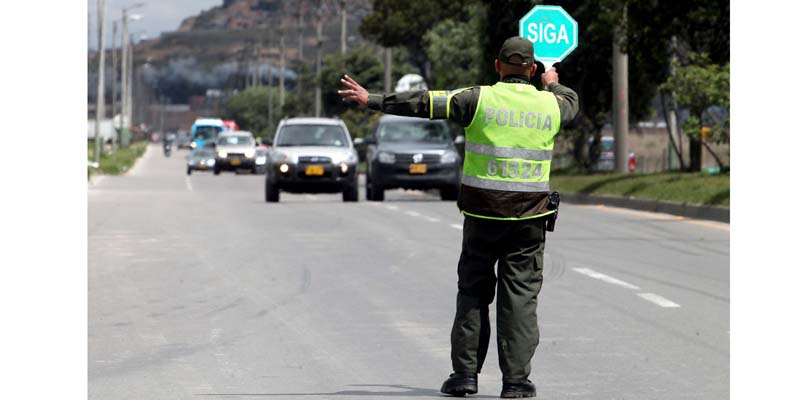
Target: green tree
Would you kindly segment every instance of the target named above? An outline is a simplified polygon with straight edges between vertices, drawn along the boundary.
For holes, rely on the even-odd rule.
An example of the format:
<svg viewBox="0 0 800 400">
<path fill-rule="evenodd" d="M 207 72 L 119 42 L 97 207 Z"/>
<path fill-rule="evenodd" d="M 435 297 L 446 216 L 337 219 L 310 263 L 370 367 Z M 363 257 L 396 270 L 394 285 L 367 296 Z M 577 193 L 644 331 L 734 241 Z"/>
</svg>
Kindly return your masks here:
<svg viewBox="0 0 800 400">
<path fill-rule="evenodd" d="M 456 1 L 436 0 L 372 0 L 372 13 L 364 18 L 359 29 L 363 36 L 385 47 L 405 47 L 409 52 L 409 62 L 418 68 L 419 72 L 427 82 L 434 82 L 434 73 L 429 55 L 425 50 L 425 36 L 436 24 L 448 19 L 459 21 L 466 20 L 469 16 L 467 6 L 477 0 Z"/>
<path fill-rule="evenodd" d="M 477 3 L 467 5 L 468 19 L 464 21 L 449 18 L 435 24 L 423 37 L 425 45 L 425 51 L 430 57 L 434 79 L 429 83 L 432 88 L 452 89 L 476 84 L 481 70 L 479 63 L 484 45 L 483 36 L 474 34 L 480 32 L 485 16 L 485 11 L 482 5 Z"/>
<path fill-rule="evenodd" d="M 224 119 L 231 119 L 235 120 L 241 129 L 251 131 L 255 136 L 264 137 L 273 137 L 274 127 L 277 123 L 281 114 L 277 106 L 277 88 L 265 87 L 251 87 L 229 98 L 225 103 L 222 114 Z M 270 121 L 269 114 L 269 102 L 270 90 L 272 93 L 274 104 L 274 114 L 272 127 L 269 123 Z"/>
<path fill-rule="evenodd" d="M 688 108 L 691 116 L 682 124 L 683 131 L 690 139 L 690 163 L 689 170 L 695 172 L 700 171 L 702 164 L 702 146 L 705 146 L 716 160 L 721 169 L 725 168 L 717 155 L 707 144 L 707 140 L 719 143 L 728 143 L 728 120 L 720 121 L 713 121 L 712 114 L 708 113 L 710 107 L 715 106 L 727 109 L 730 104 L 730 71 L 729 62 L 724 65 L 713 64 L 706 54 L 696 55 L 692 53 L 689 57 L 690 64 L 675 66 L 675 73 L 660 87 L 673 93 L 679 105 Z M 709 128 L 709 134 L 703 135 L 703 127 Z"/>
</svg>

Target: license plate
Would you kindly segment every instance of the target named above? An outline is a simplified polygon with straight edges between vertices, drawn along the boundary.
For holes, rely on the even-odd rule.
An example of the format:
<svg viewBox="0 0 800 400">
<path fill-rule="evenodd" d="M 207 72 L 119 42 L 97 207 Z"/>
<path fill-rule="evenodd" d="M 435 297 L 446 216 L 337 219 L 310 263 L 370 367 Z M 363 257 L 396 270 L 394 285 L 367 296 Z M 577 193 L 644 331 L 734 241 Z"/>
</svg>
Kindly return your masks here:
<svg viewBox="0 0 800 400">
<path fill-rule="evenodd" d="M 206 169 L 206 165 L 205 164 L 201 164 L 197 167 L 200 169 Z"/>
<path fill-rule="evenodd" d="M 318 165 L 310 165 L 305 167 L 305 175 L 310 176 L 320 176 L 324 174 L 324 169 L 322 166 Z"/>
<path fill-rule="evenodd" d="M 427 173 L 427 165 L 425 164 L 411 164 L 409 167 L 409 173 L 414 174 L 423 174 Z"/>
<path fill-rule="evenodd" d="M 233 166 L 237 166 L 241 164 L 241 161 L 237 158 L 235 158 L 231 160 L 231 165 Z"/>
</svg>

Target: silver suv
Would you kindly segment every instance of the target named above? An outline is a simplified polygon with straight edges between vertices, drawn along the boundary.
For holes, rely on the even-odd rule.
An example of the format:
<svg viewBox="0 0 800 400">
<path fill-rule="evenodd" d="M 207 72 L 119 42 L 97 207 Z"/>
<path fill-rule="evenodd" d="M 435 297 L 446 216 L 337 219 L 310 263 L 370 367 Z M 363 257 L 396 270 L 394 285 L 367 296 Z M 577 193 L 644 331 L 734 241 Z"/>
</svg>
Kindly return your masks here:
<svg viewBox="0 0 800 400">
<path fill-rule="evenodd" d="M 318 118 L 294 118 L 282 120 L 277 128 L 268 162 L 265 186 L 265 201 L 278 203 L 280 191 L 299 193 L 342 193 L 343 201 L 358 201 L 358 157 L 346 125 L 340 119 Z"/>
</svg>

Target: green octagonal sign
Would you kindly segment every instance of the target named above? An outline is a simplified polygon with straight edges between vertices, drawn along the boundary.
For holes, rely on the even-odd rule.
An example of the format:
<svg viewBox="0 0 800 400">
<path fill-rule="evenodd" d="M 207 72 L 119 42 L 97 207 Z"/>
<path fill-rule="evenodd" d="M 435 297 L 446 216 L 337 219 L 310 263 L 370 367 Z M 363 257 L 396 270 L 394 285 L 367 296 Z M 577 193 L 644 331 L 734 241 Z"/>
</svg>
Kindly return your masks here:
<svg viewBox="0 0 800 400">
<path fill-rule="evenodd" d="M 578 23 L 560 6 L 537 5 L 519 20 L 519 35 L 533 43 L 535 59 L 545 64 L 545 70 L 557 62 L 561 61 L 578 46 Z"/>
</svg>

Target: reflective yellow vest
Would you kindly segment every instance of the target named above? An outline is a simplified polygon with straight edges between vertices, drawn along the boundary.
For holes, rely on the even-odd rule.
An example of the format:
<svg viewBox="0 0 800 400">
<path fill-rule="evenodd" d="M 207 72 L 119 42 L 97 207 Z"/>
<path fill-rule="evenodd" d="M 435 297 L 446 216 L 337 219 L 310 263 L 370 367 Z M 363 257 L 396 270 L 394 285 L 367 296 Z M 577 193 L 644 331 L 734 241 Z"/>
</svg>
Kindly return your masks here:
<svg viewBox="0 0 800 400">
<path fill-rule="evenodd" d="M 461 185 L 468 186 L 470 190 L 462 190 L 462 196 L 466 195 L 479 197 L 482 203 L 490 202 L 493 197 L 507 201 L 511 192 L 521 199 L 529 198 L 534 195 L 549 192 L 549 175 L 555 136 L 560 128 L 560 111 L 553 93 L 538 90 L 532 85 L 500 82 L 492 86 L 481 86 L 477 111 L 466 132 L 465 157 Z M 462 207 L 463 214 L 484 218 L 507 220 L 516 220 L 534 218 L 549 214 L 553 211 L 521 216 L 517 210 L 505 209 L 493 210 L 492 215 L 477 213 Z M 470 204 L 469 198 L 458 203 Z M 503 204 L 503 200 L 496 203 Z"/>
</svg>

